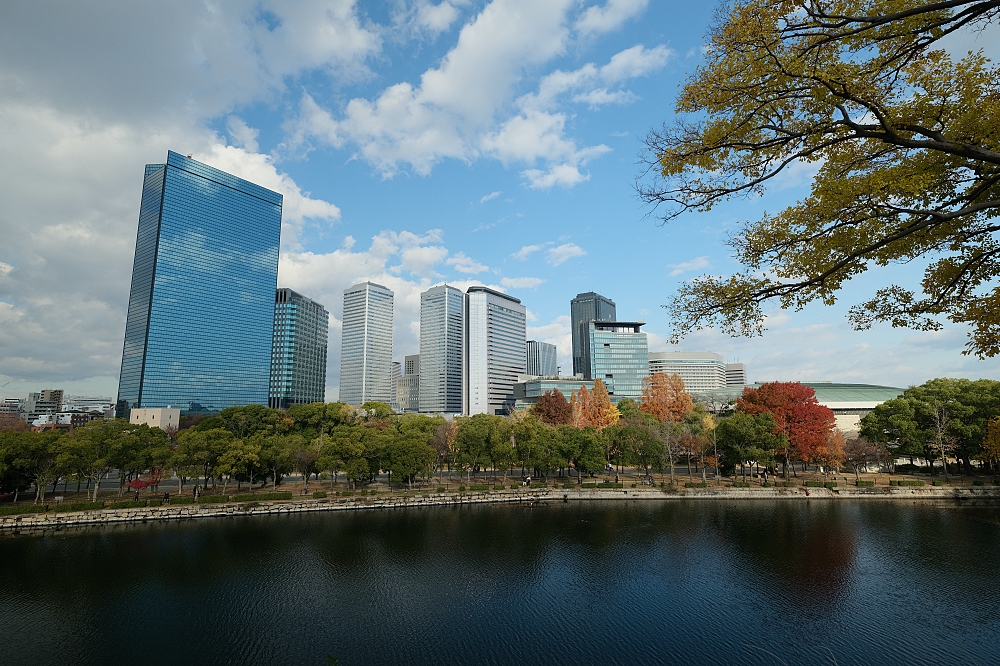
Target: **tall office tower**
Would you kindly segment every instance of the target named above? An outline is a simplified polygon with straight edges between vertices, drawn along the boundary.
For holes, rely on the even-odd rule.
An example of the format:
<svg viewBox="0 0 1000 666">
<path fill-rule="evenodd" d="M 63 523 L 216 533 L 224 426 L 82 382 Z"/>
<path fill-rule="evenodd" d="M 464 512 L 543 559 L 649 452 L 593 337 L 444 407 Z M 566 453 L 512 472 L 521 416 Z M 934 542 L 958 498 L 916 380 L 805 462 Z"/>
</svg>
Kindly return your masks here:
<svg viewBox="0 0 1000 666">
<path fill-rule="evenodd" d="M 579 293 L 571 302 L 571 330 L 572 338 L 573 374 L 582 374 L 585 379 L 594 379 L 590 366 L 591 353 L 589 347 L 589 323 L 593 321 L 606 322 L 616 321 L 616 305 L 613 301 L 594 292 Z"/>
<path fill-rule="evenodd" d="M 275 295 L 274 322 L 269 403 L 269 407 L 285 409 L 294 404 L 306 404 L 325 401 L 329 319 L 329 313 L 322 305 L 288 288 L 278 288 Z"/>
<path fill-rule="evenodd" d="M 741 387 L 747 385 L 746 372 L 746 365 L 743 363 L 725 363 L 726 381 L 726 387 Z"/>
<path fill-rule="evenodd" d="M 590 364 L 595 380 L 600 378 L 607 388 L 613 402 L 617 402 L 625 398 L 640 399 L 642 390 L 642 380 L 649 375 L 649 362 L 647 335 L 639 330 L 643 322 L 589 322 L 589 345 L 591 352 Z"/>
<path fill-rule="evenodd" d="M 397 384 L 398 380 L 402 375 L 402 364 L 394 360 L 390 365 L 390 398 L 389 405 L 395 410 L 399 411 Z"/>
<path fill-rule="evenodd" d="M 543 342 L 530 340 L 526 342 L 526 374 L 537 376 L 553 376 L 558 373 L 557 360 L 557 349 L 555 345 Z"/>
<path fill-rule="evenodd" d="M 400 410 L 406 412 L 419 412 L 419 387 L 420 355 L 409 355 L 404 357 L 403 375 L 397 379 L 397 398 Z"/>
<path fill-rule="evenodd" d="M 170 151 L 165 164 L 146 164 L 116 412 L 119 418 L 128 418 L 131 407 L 178 407 L 186 412 L 214 412 L 230 406 L 268 403 L 275 292 L 282 207 L 282 195 Z"/>
<path fill-rule="evenodd" d="M 359 405 L 370 401 L 389 402 L 391 397 L 389 384 L 392 355 L 394 293 L 383 286 L 365 281 L 344 291 L 340 384 L 340 401 L 352 405 Z"/>
<path fill-rule="evenodd" d="M 687 392 L 697 392 L 714 391 L 724 389 L 727 383 L 727 367 L 722 356 L 718 354 L 709 352 L 651 352 L 649 356 L 649 374 L 678 374 L 684 382 Z"/>
<path fill-rule="evenodd" d="M 439 285 L 421 293 L 420 331 L 419 412 L 461 413 L 463 408 L 463 394 L 465 298 L 460 289 L 447 285 Z"/>
<path fill-rule="evenodd" d="M 466 332 L 466 371 L 464 405 L 464 414 L 507 414 L 514 407 L 514 386 L 519 375 L 525 374 L 525 353 L 526 309 L 518 299 L 482 286 L 474 286 L 467 289 Z"/>
</svg>

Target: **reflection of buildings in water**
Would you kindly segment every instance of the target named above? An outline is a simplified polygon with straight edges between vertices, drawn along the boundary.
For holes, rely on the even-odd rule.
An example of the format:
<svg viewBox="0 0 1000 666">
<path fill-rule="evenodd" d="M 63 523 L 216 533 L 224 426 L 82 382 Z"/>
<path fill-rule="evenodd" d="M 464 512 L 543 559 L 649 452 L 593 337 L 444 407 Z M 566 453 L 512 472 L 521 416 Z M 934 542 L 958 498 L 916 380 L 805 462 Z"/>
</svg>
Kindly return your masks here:
<svg viewBox="0 0 1000 666">
<path fill-rule="evenodd" d="M 726 519 L 725 534 L 735 553 L 751 565 L 747 575 L 753 585 L 761 587 L 763 592 L 777 595 L 793 605 L 814 606 L 837 601 L 850 583 L 858 553 L 857 521 L 842 513 L 851 509 L 832 503 L 822 505 L 810 504 L 777 505 L 770 511 L 761 511 L 761 506 L 727 507 L 734 515 Z"/>
</svg>

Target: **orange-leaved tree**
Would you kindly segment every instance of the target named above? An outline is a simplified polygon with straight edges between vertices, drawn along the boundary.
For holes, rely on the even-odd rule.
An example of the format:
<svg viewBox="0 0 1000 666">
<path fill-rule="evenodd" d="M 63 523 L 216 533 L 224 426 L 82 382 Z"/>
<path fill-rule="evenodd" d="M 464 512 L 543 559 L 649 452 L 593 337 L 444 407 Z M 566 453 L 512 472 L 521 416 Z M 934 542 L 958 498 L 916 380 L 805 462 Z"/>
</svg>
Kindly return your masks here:
<svg viewBox="0 0 1000 666">
<path fill-rule="evenodd" d="M 680 421 L 693 410 L 693 402 L 690 394 L 686 391 L 683 379 L 677 374 L 658 373 L 643 379 L 643 384 L 640 408 L 643 412 L 649 413 L 661 422 L 671 421 L 675 422 Z"/>
<path fill-rule="evenodd" d="M 776 423 L 775 434 L 785 434 L 790 446 L 775 453 L 784 458 L 784 474 L 787 479 L 790 459 L 810 461 L 814 450 L 824 446 L 836 422 L 832 410 L 818 403 L 813 389 L 798 382 L 768 382 L 757 388 L 746 387 L 736 406 L 736 411 L 750 414 L 767 413 L 772 415 Z"/>
<path fill-rule="evenodd" d="M 617 408 L 612 403 L 606 388 L 600 379 L 595 379 L 593 389 L 589 395 L 589 399 L 584 409 L 584 415 L 589 422 L 599 433 L 605 428 L 618 422 L 620 414 Z M 586 388 L 582 386 L 581 395 L 585 395 Z"/>
</svg>

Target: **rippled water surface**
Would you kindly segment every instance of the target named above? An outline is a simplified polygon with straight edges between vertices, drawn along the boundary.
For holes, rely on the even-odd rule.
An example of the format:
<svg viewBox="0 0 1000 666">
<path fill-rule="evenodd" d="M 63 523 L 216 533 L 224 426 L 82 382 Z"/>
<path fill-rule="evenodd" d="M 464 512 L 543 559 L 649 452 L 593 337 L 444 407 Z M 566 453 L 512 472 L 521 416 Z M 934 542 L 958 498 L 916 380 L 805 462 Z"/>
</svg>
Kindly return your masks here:
<svg viewBox="0 0 1000 666">
<path fill-rule="evenodd" d="M 226 519 L 109 527 L 18 535 L 0 534 L 0 665 L 85 664 L 326 664 L 330 654 L 343 666 L 366 664 L 835 664 L 1000 664 L 1000 508 L 945 505 L 829 502 L 690 502 L 682 503 L 577 503 L 525 506 L 453 507 Z"/>
</svg>

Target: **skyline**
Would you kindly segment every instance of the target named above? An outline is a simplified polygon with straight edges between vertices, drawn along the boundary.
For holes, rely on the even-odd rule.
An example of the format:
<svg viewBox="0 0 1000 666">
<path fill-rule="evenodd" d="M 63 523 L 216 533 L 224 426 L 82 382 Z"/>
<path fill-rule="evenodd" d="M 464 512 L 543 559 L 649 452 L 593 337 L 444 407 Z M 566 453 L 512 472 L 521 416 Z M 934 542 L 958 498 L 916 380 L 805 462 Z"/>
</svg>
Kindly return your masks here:
<svg viewBox="0 0 1000 666">
<path fill-rule="evenodd" d="M 478 284 L 512 294 L 529 308 L 527 338 L 557 344 L 560 367 L 571 368 L 569 302 L 577 293 L 596 291 L 616 301 L 622 319 L 646 319 L 650 351 L 712 351 L 747 364 L 749 380 L 851 381 L 904 387 L 937 376 L 1000 378 L 1000 361 L 963 358 L 964 330 L 956 325 L 931 334 L 882 326 L 860 334 L 846 326 L 847 306 L 893 276 L 918 274 L 916 265 L 882 268 L 854 281 L 836 306 L 773 313 L 764 338 L 735 340 L 706 331 L 669 348 L 665 304 L 680 281 L 706 270 L 727 275 L 737 269 L 722 242 L 736 224 L 801 197 L 811 171 L 801 168 L 759 200 L 739 201 L 659 227 L 632 193 L 642 135 L 672 116 L 676 86 L 698 61 L 713 9 L 652 3 L 544 1 L 354 3 L 344 0 L 284 7 L 279 3 L 226 6 L 210 17 L 198 3 L 123 9 L 97 3 L 81 14 L 60 13 L 42 6 L 15 5 L 0 31 L 0 112 L 4 116 L 0 225 L 0 384 L 4 397 L 59 386 L 74 394 L 116 394 L 144 164 L 158 162 L 168 148 L 285 195 L 278 287 L 292 288 L 331 310 L 331 339 L 340 339 L 342 289 L 368 279 L 395 292 L 394 361 L 419 351 L 419 293 L 444 281 L 461 289 Z M 340 349 L 334 342 L 328 359 L 327 398 L 338 397 Z M 969 46 L 998 48 L 988 32 Z"/>
</svg>

